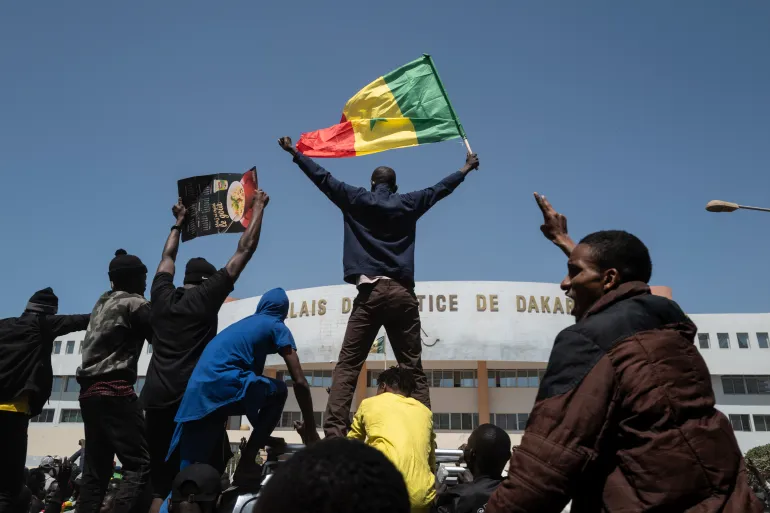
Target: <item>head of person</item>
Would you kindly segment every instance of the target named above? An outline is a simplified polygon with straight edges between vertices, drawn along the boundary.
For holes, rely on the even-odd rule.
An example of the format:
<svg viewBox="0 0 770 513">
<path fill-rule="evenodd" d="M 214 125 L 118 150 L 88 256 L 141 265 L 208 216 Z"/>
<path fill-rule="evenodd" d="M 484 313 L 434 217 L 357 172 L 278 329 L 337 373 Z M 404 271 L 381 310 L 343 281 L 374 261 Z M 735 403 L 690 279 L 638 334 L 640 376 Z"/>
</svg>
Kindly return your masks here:
<svg viewBox="0 0 770 513">
<path fill-rule="evenodd" d="M 377 395 L 388 392 L 405 396 L 410 397 L 416 388 L 416 383 L 413 373 L 409 370 L 393 366 L 379 374 L 377 381 L 378 386 L 377 391 Z"/>
<path fill-rule="evenodd" d="M 504 468 L 511 456 L 511 441 L 509 436 L 503 429 L 491 424 L 482 424 L 472 432 L 464 449 L 464 459 L 474 477 L 483 475 L 496 478 L 501 476 Z"/>
<path fill-rule="evenodd" d="M 264 293 L 259 302 L 256 310 L 256 314 L 272 316 L 277 318 L 283 321 L 287 318 L 289 310 L 289 299 L 284 289 L 280 288 L 274 288 Z"/>
<path fill-rule="evenodd" d="M 55 461 L 53 457 L 49 455 L 42 458 L 39 467 L 42 471 L 43 474 L 53 476 L 55 472 Z"/>
<path fill-rule="evenodd" d="M 391 168 L 383 166 L 380 166 L 373 171 L 371 178 L 371 192 L 375 191 L 376 188 L 382 184 L 386 185 L 390 192 L 395 193 L 398 189 L 396 182 L 396 172 Z"/>
<path fill-rule="evenodd" d="M 193 287 L 199 285 L 216 273 L 216 268 L 204 258 L 196 257 L 197 258 L 192 258 L 187 262 L 184 277 L 184 284 L 185 288 Z"/>
<path fill-rule="evenodd" d="M 78 443 L 78 444 L 81 448 L 85 447 L 85 439 L 80 439 Z"/>
<path fill-rule="evenodd" d="M 594 303 L 623 284 L 630 282 L 639 282 L 648 283 L 652 273 L 652 264 L 648 249 L 641 240 L 628 232 L 616 230 L 594 232 L 584 237 L 571 253 L 568 262 L 568 273 L 560 285 L 567 296 L 574 301 L 573 314 L 577 319 L 581 319 Z"/>
<path fill-rule="evenodd" d="M 120 249 L 115 252 L 115 257 L 110 261 L 108 273 L 113 291 L 122 291 L 142 295 L 146 292 L 147 269 L 139 257 L 128 254 L 124 249 Z"/>
<path fill-rule="evenodd" d="M 195 463 L 186 467 L 177 474 L 172 483 L 171 496 L 169 500 L 169 509 L 175 513 L 213 513 L 216 509 L 217 501 L 222 491 L 221 476 L 217 470 L 208 464 Z"/>
<path fill-rule="evenodd" d="M 58 311 L 58 299 L 51 287 L 47 287 L 34 293 L 29 300 L 25 308 L 25 313 L 53 315 L 56 315 Z"/>
<path fill-rule="evenodd" d="M 402 475 L 383 453 L 359 441 L 342 438 L 333 438 L 318 442 L 301 451 L 282 464 L 261 491 L 256 507 L 256 513 L 410 513 L 409 495 Z"/>
</svg>

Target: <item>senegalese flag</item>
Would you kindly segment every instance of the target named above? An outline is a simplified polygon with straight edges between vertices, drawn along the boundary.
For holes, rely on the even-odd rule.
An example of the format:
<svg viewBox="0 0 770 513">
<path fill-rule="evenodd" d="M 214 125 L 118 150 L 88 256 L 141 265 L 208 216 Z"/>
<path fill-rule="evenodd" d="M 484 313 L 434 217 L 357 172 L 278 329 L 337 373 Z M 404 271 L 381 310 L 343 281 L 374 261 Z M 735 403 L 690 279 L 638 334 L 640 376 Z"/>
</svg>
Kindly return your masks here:
<svg viewBox="0 0 770 513">
<path fill-rule="evenodd" d="M 370 353 L 379 354 L 383 354 L 385 351 L 385 336 L 383 335 L 375 340 L 369 352 Z"/>
<path fill-rule="evenodd" d="M 426 55 L 391 72 L 370 83 L 349 100 L 344 107 L 340 124 L 324 129 L 302 134 L 297 144 L 297 150 L 310 157 L 353 157 L 393 149 L 443 141 L 460 137 L 465 138 L 465 133 L 450 102 L 431 57 Z"/>
</svg>

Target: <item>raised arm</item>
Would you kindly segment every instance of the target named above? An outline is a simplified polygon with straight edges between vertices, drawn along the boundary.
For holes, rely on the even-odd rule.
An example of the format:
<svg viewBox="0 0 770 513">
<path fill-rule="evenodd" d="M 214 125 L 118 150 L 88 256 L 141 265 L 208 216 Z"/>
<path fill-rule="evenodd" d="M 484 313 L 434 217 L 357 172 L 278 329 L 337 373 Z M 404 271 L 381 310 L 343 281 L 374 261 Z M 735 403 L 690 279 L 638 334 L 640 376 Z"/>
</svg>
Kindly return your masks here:
<svg viewBox="0 0 770 513">
<path fill-rule="evenodd" d="M 269 202 L 269 196 L 262 189 L 257 189 L 254 194 L 251 207 L 253 211 L 252 218 L 246 230 L 242 235 L 238 243 L 237 249 L 235 253 L 227 263 L 225 269 L 234 282 L 236 281 L 247 264 L 253 255 L 258 245 L 260 237 L 264 210 Z"/>
<path fill-rule="evenodd" d="M 329 172 L 309 158 L 304 156 L 294 148 L 291 138 L 287 137 L 281 137 L 278 142 L 282 149 L 289 153 L 294 157 L 294 161 L 306 175 L 318 188 L 322 192 L 339 208 L 344 210 L 350 206 L 361 193 L 367 193 L 365 189 L 351 186 L 333 177 Z"/>
<path fill-rule="evenodd" d="M 171 229 L 170 233 L 164 246 L 161 259 L 156 273 L 168 273 L 173 276 L 175 272 L 175 261 L 177 256 L 179 245 L 181 231 L 187 211 L 180 197 L 177 204 L 172 207 L 172 213 L 177 222 Z"/>
<path fill-rule="evenodd" d="M 572 251 L 576 245 L 568 233 L 567 224 L 567 218 L 563 215 L 555 211 L 545 196 L 535 192 L 535 199 L 544 217 L 544 222 L 541 226 L 541 230 L 546 238 L 551 241 L 565 253 L 569 257 Z"/>
<path fill-rule="evenodd" d="M 82 315 L 61 315 L 47 316 L 47 320 L 49 324 L 52 334 L 56 337 L 62 336 L 74 332 L 87 330 L 90 318 L 90 314 L 84 314 Z"/>
<path fill-rule="evenodd" d="M 306 380 L 296 351 L 290 346 L 285 346 L 281 348 L 280 353 L 284 360 L 293 382 L 293 388 L 297 402 L 303 417 L 303 421 L 295 426 L 305 444 L 310 444 L 320 440 L 316 430 L 311 392 L 310 387 Z"/>
<path fill-rule="evenodd" d="M 404 196 L 412 205 L 419 217 L 423 215 L 439 201 L 453 192 L 464 180 L 468 173 L 479 168 L 479 160 L 477 154 L 467 154 L 465 165 L 458 171 L 450 175 L 435 185 L 422 190 L 405 194 Z"/>
</svg>

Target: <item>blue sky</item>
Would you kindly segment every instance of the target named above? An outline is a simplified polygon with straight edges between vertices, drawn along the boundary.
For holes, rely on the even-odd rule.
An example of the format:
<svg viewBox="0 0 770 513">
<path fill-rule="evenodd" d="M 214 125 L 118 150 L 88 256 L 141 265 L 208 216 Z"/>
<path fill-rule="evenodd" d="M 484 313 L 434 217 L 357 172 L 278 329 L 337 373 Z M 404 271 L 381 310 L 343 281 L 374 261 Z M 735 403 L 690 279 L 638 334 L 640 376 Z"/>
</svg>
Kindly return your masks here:
<svg viewBox="0 0 770 513">
<path fill-rule="evenodd" d="M 99 294 L 108 288 L 107 265 L 117 247 L 141 256 L 153 273 L 170 226 L 177 179 L 198 174 L 243 171 L 256 164 L 261 185 L 271 196 L 259 250 L 237 284 L 236 297 L 254 296 L 271 287 L 299 288 L 342 283 L 342 216 L 277 146 L 276 138 L 337 123 L 344 102 L 367 82 L 427 52 L 432 54 L 483 168 L 419 222 L 417 280 L 477 280 L 560 281 L 566 269 L 564 256 L 542 238 L 532 191 L 544 192 L 567 217 L 575 238 L 599 229 L 623 228 L 639 236 L 650 248 L 654 264 L 653 283 L 673 286 L 675 297 L 688 312 L 769 312 L 768 267 L 770 215 L 747 212 L 717 215 L 703 211 L 706 201 L 717 198 L 770 207 L 770 2 L 758 0 L 735 3 L 707 0 L 503 2 L 252 2 L 231 0 L 227 2 L 194 1 L 74 2 L 4 2 L 0 10 L 0 168 L 4 189 L 1 265 L 4 271 L 0 316 L 18 315 L 32 292 L 49 284 L 59 294 L 62 312 L 89 312 Z M 365 186 L 372 168 L 386 164 L 397 170 L 402 191 L 429 186 L 463 165 L 464 149 L 455 141 L 324 163 L 340 179 Z M 222 267 L 236 247 L 237 235 L 207 237 L 181 245 L 179 263 L 200 255 Z"/>
</svg>

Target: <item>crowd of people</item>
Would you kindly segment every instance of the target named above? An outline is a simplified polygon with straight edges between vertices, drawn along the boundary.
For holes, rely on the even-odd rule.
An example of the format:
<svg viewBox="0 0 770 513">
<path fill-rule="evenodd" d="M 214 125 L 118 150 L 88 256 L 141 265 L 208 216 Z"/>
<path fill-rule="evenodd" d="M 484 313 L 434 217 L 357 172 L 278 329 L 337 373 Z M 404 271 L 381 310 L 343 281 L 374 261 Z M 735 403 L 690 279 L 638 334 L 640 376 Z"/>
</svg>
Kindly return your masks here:
<svg viewBox="0 0 770 513">
<path fill-rule="evenodd" d="M 278 142 L 307 176 L 341 211 L 344 223 L 344 279 L 358 288 L 333 377 L 320 441 L 311 396 L 292 333 L 285 323 L 290 304 L 283 288 L 264 292 L 255 313 L 218 332 L 218 312 L 258 247 L 268 195 L 258 189 L 251 200 L 254 214 L 229 261 L 220 269 L 200 257 L 186 264 L 182 288 L 174 285 L 178 247 L 187 212 L 180 200 L 172 209 L 174 220 L 151 285 L 149 302 L 145 297 L 148 269 L 140 258 L 119 249 L 107 268 L 111 288 L 99 297 L 90 315 L 58 315 L 58 298 L 50 288 L 34 293 L 21 316 L 0 321 L 0 451 L 7 461 L 0 468 L 0 512 L 60 512 L 76 487 L 75 509 L 81 513 L 213 512 L 225 486 L 221 478 L 230 455 L 226 429 L 228 415 L 246 415 L 253 429 L 232 478 L 238 488 L 258 487 L 263 477 L 257 454 L 267 446 L 280 448 L 284 440 L 272 437 L 288 395 L 286 382 L 264 375 L 266 356 L 278 353 L 285 362 L 304 421 L 294 424 L 307 448 L 283 464 L 260 491 L 257 512 L 323 512 L 560 512 L 570 500 L 573 512 L 761 512 L 762 506 L 748 486 L 744 462 L 729 422 L 716 408 L 707 367 L 692 342 L 697 329 L 674 301 L 650 294 L 652 265 L 648 249 L 638 238 L 624 231 L 596 231 L 575 244 L 568 233 L 566 220 L 542 195 L 534 195 L 544 217 L 542 232 L 568 256 L 568 273 L 560 286 L 574 302 L 575 324 L 558 334 L 521 444 L 511 451 L 511 438 L 497 426 L 483 424 L 473 431 L 463 452 L 469 476 L 460 486 L 435 487 L 435 441 L 427 379 L 422 369 L 419 306 L 414 290 L 414 256 L 417 222 L 434 204 L 451 194 L 480 163 L 471 153 L 462 168 L 428 189 L 399 195 L 394 170 L 382 166 L 373 171 L 369 190 L 345 184 L 296 149 L 287 136 Z M 24 478 L 29 417 L 39 414 L 52 390 L 51 348 L 55 337 L 86 329 L 78 378 L 85 439 L 79 455 L 82 473 L 73 480 L 70 461 L 61 462 L 60 470 L 41 474 L 58 490 L 42 508 L 31 500 L 45 494 Z M 377 395 L 361 402 L 351 423 L 349 417 L 357 379 L 375 336 L 384 326 L 398 364 L 379 375 Z M 154 347 L 141 397 L 136 397 L 137 361 L 145 340 Z M 121 480 L 114 479 L 114 457 L 121 461 Z"/>
</svg>

